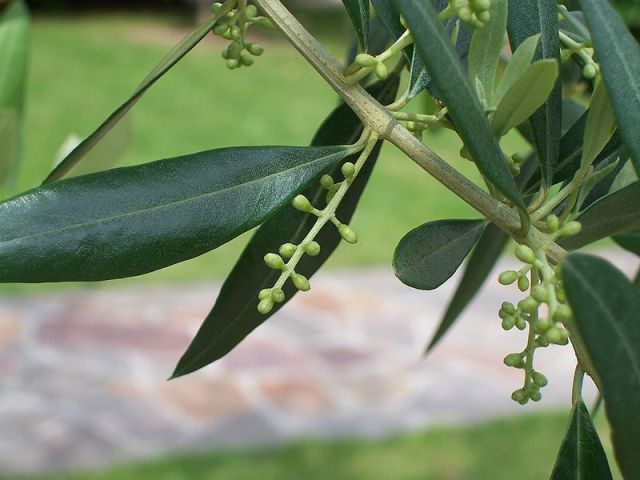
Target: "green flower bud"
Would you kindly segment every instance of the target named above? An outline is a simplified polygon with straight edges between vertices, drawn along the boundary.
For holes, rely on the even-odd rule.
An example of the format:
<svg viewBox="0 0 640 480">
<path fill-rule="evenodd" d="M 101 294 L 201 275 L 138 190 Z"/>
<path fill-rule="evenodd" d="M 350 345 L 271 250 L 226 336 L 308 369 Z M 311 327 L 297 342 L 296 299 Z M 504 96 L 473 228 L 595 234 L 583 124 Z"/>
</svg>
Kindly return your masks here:
<svg viewBox="0 0 640 480">
<path fill-rule="evenodd" d="M 284 268 L 284 262 L 282 258 L 280 255 L 272 253 L 267 253 L 264 258 L 264 260 L 267 266 L 274 269 L 282 269 L 283 266 Z"/>
<path fill-rule="evenodd" d="M 512 315 L 516 313 L 516 308 L 512 303 L 508 302 L 503 302 L 501 306 L 501 309 L 505 312 Z"/>
<path fill-rule="evenodd" d="M 533 251 L 530 247 L 521 244 L 516 247 L 515 251 L 516 257 L 524 263 L 529 264 L 533 264 L 536 259 L 535 255 Z"/>
<path fill-rule="evenodd" d="M 562 288 L 557 288 L 556 290 L 556 294 L 558 301 L 563 302 L 563 303 L 567 301 L 566 294 L 565 290 Z"/>
<path fill-rule="evenodd" d="M 526 275 L 521 275 L 518 279 L 517 285 L 519 290 L 523 292 L 529 289 L 530 283 Z"/>
<path fill-rule="evenodd" d="M 271 289 L 264 289 L 260 290 L 258 297 L 261 300 L 271 297 Z"/>
<path fill-rule="evenodd" d="M 550 328 L 553 326 L 551 321 L 547 318 L 545 317 L 541 317 L 534 320 L 533 325 L 534 331 L 539 334 L 543 334 L 545 332 Z"/>
<path fill-rule="evenodd" d="M 560 222 L 559 218 L 555 215 L 552 214 L 547 217 L 546 224 L 550 231 L 555 232 L 560 228 Z"/>
<path fill-rule="evenodd" d="M 227 23 L 221 22 L 213 28 L 213 33 L 216 35 L 221 36 L 229 29 L 229 25 Z"/>
<path fill-rule="evenodd" d="M 294 285 L 297 289 L 305 292 L 310 290 L 310 284 L 308 280 L 305 276 L 298 274 L 293 274 L 291 277 L 292 281 Z"/>
<path fill-rule="evenodd" d="M 582 226 L 580 222 L 574 221 L 570 221 L 563 226 L 558 232 L 560 236 L 565 237 L 573 236 L 578 234 L 581 230 Z"/>
<path fill-rule="evenodd" d="M 298 195 L 293 199 L 292 204 L 295 209 L 305 212 L 310 212 L 313 208 L 309 200 L 303 195 Z"/>
<path fill-rule="evenodd" d="M 357 235 L 349 226 L 345 225 L 341 225 L 339 228 L 339 233 L 342 238 L 343 239 L 347 242 L 351 244 L 355 244 L 358 240 Z"/>
<path fill-rule="evenodd" d="M 517 329 L 521 330 L 521 331 L 526 329 L 526 321 L 523 317 L 519 316 L 515 318 L 515 325 Z"/>
<path fill-rule="evenodd" d="M 222 7 L 222 3 L 216 2 L 211 5 L 210 6 L 211 10 L 215 13 Z"/>
<path fill-rule="evenodd" d="M 251 66 L 254 62 L 254 60 L 248 55 L 244 53 L 243 52 L 240 56 L 240 63 L 245 66 Z"/>
<path fill-rule="evenodd" d="M 549 346 L 549 342 L 547 338 L 544 336 L 540 336 L 536 339 L 535 344 L 538 347 L 547 347 Z"/>
<path fill-rule="evenodd" d="M 553 315 L 553 319 L 557 322 L 565 322 L 571 319 L 572 314 L 571 310 L 569 306 L 565 304 L 560 304 L 557 308 Z"/>
<path fill-rule="evenodd" d="M 534 299 L 539 302 L 542 303 L 546 302 L 548 299 L 548 293 L 546 288 L 542 285 L 537 285 L 532 288 L 532 290 L 531 294 Z"/>
<path fill-rule="evenodd" d="M 482 26 L 489 21 L 491 17 L 489 11 L 484 11 L 476 14 L 477 22 L 479 26 Z"/>
<path fill-rule="evenodd" d="M 512 394 L 511 398 L 515 401 L 523 405 L 527 403 L 529 396 L 528 398 L 528 393 L 523 389 L 519 389 L 515 391 Z"/>
<path fill-rule="evenodd" d="M 533 297 L 529 296 L 519 302 L 518 305 L 519 309 L 523 312 L 528 313 L 532 313 L 536 311 L 537 311 L 539 304 Z"/>
<path fill-rule="evenodd" d="M 251 43 L 246 45 L 246 48 L 249 53 L 255 56 L 259 56 L 263 54 L 264 52 L 264 48 L 260 45 L 255 43 Z"/>
<path fill-rule="evenodd" d="M 329 175 L 327 174 L 323 174 L 320 180 L 320 184 L 322 188 L 326 189 L 330 189 L 334 184 L 333 178 Z"/>
<path fill-rule="evenodd" d="M 290 243 L 286 243 L 280 246 L 279 253 L 283 258 L 288 258 L 292 257 L 295 252 L 297 248 L 294 244 Z"/>
<path fill-rule="evenodd" d="M 384 63 L 380 62 L 379 64 L 378 62 L 375 68 L 375 73 L 378 78 L 382 80 L 386 79 L 387 78 L 389 73 L 387 67 Z"/>
<path fill-rule="evenodd" d="M 321 248 L 319 244 L 315 241 L 310 241 L 310 242 L 304 245 L 304 249 L 307 254 L 311 256 L 317 256 L 320 252 Z"/>
<path fill-rule="evenodd" d="M 564 329 L 556 327 L 553 327 L 546 332 L 545 336 L 549 342 L 554 344 L 561 345 L 566 345 L 568 342 L 568 332 Z"/>
<path fill-rule="evenodd" d="M 597 71 L 596 67 L 591 63 L 587 63 L 583 68 L 582 73 L 585 79 L 592 79 L 596 76 L 597 72 Z"/>
<path fill-rule="evenodd" d="M 230 58 L 226 62 L 228 68 L 231 69 L 235 69 L 239 67 L 240 65 L 238 60 Z"/>
<path fill-rule="evenodd" d="M 515 325 L 516 321 L 516 317 L 512 315 L 506 315 L 502 320 L 502 328 L 507 331 L 511 330 Z"/>
<path fill-rule="evenodd" d="M 500 274 L 498 280 L 500 284 L 504 285 L 508 285 L 512 284 L 517 280 L 518 276 L 517 277 L 517 272 L 513 271 L 505 271 Z"/>
<path fill-rule="evenodd" d="M 341 171 L 344 177 L 348 179 L 353 177 L 355 173 L 355 166 L 353 163 L 349 162 L 345 162 L 341 167 Z"/>
<path fill-rule="evenodd" d="M 506 356 L 503 360 L 504 364 L 507 366 L 515 368 L 523 368 L 525 365 L 525 361 L 523 355 L 520 353 L 511 353 Z"/>
<path fill-rule="evenodd" d="M 476 12 L 480 12 L 489 10 L 491 5 L 491 1 L 489 0 L 471 0 L 470 2 L 472 9 Z"/>
<path fill-rule="evenodd" d="M 242 37 L 242 32 L 240 28 L 235 25 L 231 27 L 230 31 L 230 35 L 233 40 L 239 41 Z"/>
<path fill-rule="evenodd" d="M 275 28 L 273 24 L 268 18 L 264 17 L 258 17 L 256 21 L 255 20 L 255 24 L 261 27 L 269 29 L 273 29 Z"/>
<path fill-rule="evenodd" d="M 377 66 L 378 62 L 375 57 L 365 53 L 361 53 L 356 56 L 353 62 L 362 67 L 372 67 Z"/>
<path fill-rule="evenodd" d="M 468 23 L 472 20 L 472 10 L 467 6 L 463 6 L 457 9 L 457 15 L 463 22 Z"/>
<path fill-rule="evenodd" d="M 245 10 L 245 15 L 249 18 L 254 18 L 258 15 L 258 11 L 256 6 L 254 5 L 248 5 Z"/>
<path fill-rule="evenodd" d="M 538 390 L 534 390 L 536 391 L 532 391 L 529 393 L 529 397 L 532 401 L 537 402 L 541 400 L 542 396 L 541 392 Z"/>
<path fill-rule="evenodd" d="M 285 294 L 283 290 L 279 288 L 275 289 L 274 289 L 270 292 L 272 300 L 277 303 L 280 303 L 284 301 L 286 297 L 285 298 Z"/>
<path fill-rule="evenodd" d="M 547 380 L 546 376 L 539 372 L 534 371 L 531 377 L 533 382 L 537 387 L 541 388 L 545 387 L 548 383 L 548 378 Z"/>
<path fill-rule="evenodd" d="M 261 300 L 257 306 L 257 310 L 262 314 L 268 314 L 273 308 L 274 303 L 271 297 L 269 297 Z"/>
</svg>

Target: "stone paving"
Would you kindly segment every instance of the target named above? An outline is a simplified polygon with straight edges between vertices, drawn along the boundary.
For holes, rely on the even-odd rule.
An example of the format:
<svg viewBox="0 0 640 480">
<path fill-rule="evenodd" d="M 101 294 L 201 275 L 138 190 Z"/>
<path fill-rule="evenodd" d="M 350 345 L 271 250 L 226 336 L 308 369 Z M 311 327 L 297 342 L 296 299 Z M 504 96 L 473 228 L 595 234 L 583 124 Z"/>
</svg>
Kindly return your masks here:
<svg viewBox="0 0 640 480">
<path fill-rule="evenodd" d="M 476 421 L 496 416 L 568 406 L 574 360 L 571 348 L 552 347 L 539 354 L 536 365 L 551 379 L 541 403 L 521 408 L 509 400 L 510 392 L 522 382 L 520 372 L 501 365 L 504 354 L 522 349 L 525 333 L 501 331 L 495 312 L 504 299 L 515 299 L 517 293 L 492 281 L 435 352 L 424 360 L 421 354 L 456 283 L 455 278 L 436 292 L 417 292 L 401 285 L 387 268 L 354 272 L 331 272 L 315 276 L 311 293 L 297 296 L 282 312 L 260 328 L 223 360 L 190 376 L 168 382 L 166 378 L 212 304 L 218 287 L 214 285 L 174 287 L 110 288 L 28 296 L 0 297 L 0 472 L 23 472 L 100 465 L 116 461 L 134 460 L 192 448 L 212 448 L 272 444 L 296 438 L 353 435 L 374 436 L 433 425 Z M 638 266 L 633 258 L 618 253 L 612 260 L 629 273 Z"/>
</svg>

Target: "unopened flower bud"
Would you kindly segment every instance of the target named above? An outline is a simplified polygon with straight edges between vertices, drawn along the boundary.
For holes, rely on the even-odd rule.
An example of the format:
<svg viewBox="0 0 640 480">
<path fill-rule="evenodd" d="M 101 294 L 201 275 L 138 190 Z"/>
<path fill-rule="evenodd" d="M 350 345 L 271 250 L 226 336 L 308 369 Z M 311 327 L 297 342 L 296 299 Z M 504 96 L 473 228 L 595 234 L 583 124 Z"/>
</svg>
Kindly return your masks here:
<svg viewBox="0 0 640 480">
<path fill-rule="evenodd" d="M 353 163 L 349 162 L 345 162 L 341 167 L 341 171 L 344 177 L 348 179 L 354 176 L 355 172 L 355 166 Z"/>
<path fill-rule="evenodd" d="M 541 400 L 542 396 L 541 392 L 538 390 L 534 390 L 530 392 L 529 393 L 529 397 L 532 401 L 537 402 Z"/>
<path fill-rule="evenodd" d="M 280 255 L 272 253 L 267 253 L 264 258 L 264 260 L 267 266 L 274 269 L 280 269 L 284 266 L 284 262 L 282 258 Z"/>
<path fill-rule="evenodd" d="M 283 290 L 279 288 L 271 290 L 271 297 L 274 302 L 279 303 L 283 302 L 286 299 L 285 294 Z"/>
<path fill-rule="evenodd" d="M 323 188 L 328 189 L 329 189 L 334 185 L 334 181 L 332 177 L 327 174 L 322 175 L 322 176 L 320 180 L 320 184 Z"/>
<path fill-rule="evenodd" d="M 552 214 L 547 217 L 546 224 L 550 231 L 555 232 L 560 228 L 560 222 L 559 218 L 555 215 Z"/>
<path fill-rule="evenodd" d="M 582 72 L 584 78 L 589 80 L 594 78 L 595 77 L 597 73 L 597 69 L 596 68 L 592 63 L 588 63 L 583 67 Z"/>
<path fill-rule="evenodd" d="M 519 353 L 511 353 L 506 356 L 503 360 L 504 364 L 507 366 L 515 368 L 520 368 L 524 367 L 525 363 L 523 356 Z"/>
<path fill-rule="evenodd" d="M 303 195 L 298 195 L 293 199 L 292 204 L 295 209 L 305 212 L 310 212 L 313 208 L 309 200 Z"/>
<path fill-rule="evenodd" d="M 561 328 L 553 327 L 547 331 L 545 335 L 549 342 L 554 344 L 561 345 L 566 345 L 568 342 L 568 334 L 566 330 Z"/>
<path fill-rule="evenodd" d="M 294 244 L 290 243 L 286 243 L 282 245 L 281 246 L 279 250 L 280 255 L 285 258 L 289 258 L 292 257 L 295 252 L 297 248 Z"/>
<path fill-rule="evenodd" d="M 503 329 L 507 331 L 512 329 L 515 325 L 516 321 L 516 318 L 512 315 L 506 315 L 502 320 L 502 321 L 501 325 Z"/>
<path fill-rule="evenodd" d="M 528 393 L 523 389 L 519 389 L 515 391 L 512 394 L 511 398 L 515 401 L 521 404 L 526 404 L 528 400 Z"/>
<path fill-rule="evenodd" d="M 258 303 L 257 310 L 262 314 L 267 314 L 273 309 L 274 303 L 272 297 L 268 297 L 263 299 Z"/>
<path fill-rule="evenodd" d="M 512 303 L 508 302 L 503 302 L 501 306 L 501 309 L 505 312 L 512 315 L 516 313 L 516 309 L 514 305 Z"/>
<path fill-rule="evenodd" d="M 293 274 L 291 277 L 293 283 L 296 288 L 301 291 L 305 291 L 305 292 L 310 290 L 310 284 L 308 280 L 305 276 L 298 274 Z"/>
<path fill-rule="evenodd" d="M 518 276 L 517 277 L 517 272 L 513 271 L 505 271 L 500 274 L 498 280 L 500 284 L 505 285 L 509 285 L 513 283 L 517 280 Z"/>
<path fill-rule="evenodd" d="M 362 53 L 355 56 L 354 62 L 358 65 L 362 67 L 372 67 L 377 66 L 378 62 L 374 57 L 370 55 L 365 53 Z"/>
<path fill-rule="evenodd" d="M 542 303 L 546 302 L 548 299 L 548 293 L 546 288 L 542 285 L 537 285 L 532 288 L 532 290 L 531 294 L 534 299 L 539 302 Z"/>
<path fill-rule="evenodd" d="M 560 304 L 557 308 L 553 315 L 553 319 L 557 322 L 565 322 L 571 319 L 572 314 L 571 310 L 569 306 L 565 304 Z"/>
<path fill-rule="evenodd" d="M 530 247 L 521 244 L 516 247 L 515 253 L 517 258 L 523 262 L 529 264 L 533 264 L 536 259 L 535 255 L 533 251 Z"/>
<path fill-rule="evenodd" d="M 389 72 L 387 66 L 383 63 L 381 62 L 376 65 L 375 69 L 375 73 L 376 75 L 379 79 L 383 80 L 387 78 Z"/>
<path fill-rule="evenodd" d="M 342 239 L 351 244 L 355 244 L 358 240 L 357 235 L 350 227 L 346 225 L 343 225 L 339 227 L 339 233 L 342 238 Z"/>
<path fill-rule="evenodd" d="M 258 56 L 262 55 L 264 53 L 264 49 L 261 45 L 254 43 L 250 43 L 252 44 L 247 44 L 246 47 L 247 50 L 251 55 Z"/>
<path fill-rule="evenodd" d="M 533 297 L 529 296 L 522 300 L 518 303 L 518 308 L 519 306 L 520 310 L 526 313 L 532 313 L 536 311 L 537 311 L 539 304 Z"/>
<path fill-rule="evenodd" d="M 533 382 L 537 387 L 541 388 L 545 387 L 548 383 L 548 378 L 547 380 L 546 376 L 539 372 L 533 372 L 531 377 Z"/>
<path fill-rule="evenodd" d="M 262 300 L 271 296 L 271 289 L 263 289 L 259 292 L 258 297 L 261 301 Z"/>
<path fill-rule="evenodd" d="M 254 5 L 248 5 L 245 10 L 245 15 L 249 18 L 254 18 L 258 15 L 258 11 L 256 6 Z"/>
<path fill-rule="evenodd" d="M 311 241 L 304 245 L 304 249 L 307 254 L 311 256 L 317 256 L 320 252 L 321 248 L 319 244 L 315 241 Z"/>
<path fill-rule="evenodd" d="M 517 285 L 519 290 L 523 292 L 527 290 L 528 290 L 530 283 L 526 275 L 521 275 L 518 279 Z"/>
<path fill-rule="evenodd" d="M 539 334 L 542 334 L 552 327 L 552 323 L 548 318 L 544 317 L 541 317 L 534 320 L 533 325 L 534 331 Z"/>
<path fill-rule="evenodd" d="M 582 226 L 580 222 L 576 221 L 570 221 L 563 226 L 559 231 L 560 236 L 565 237 L 573 236 L 578 234 L 581 230 Z"/>
</svg>

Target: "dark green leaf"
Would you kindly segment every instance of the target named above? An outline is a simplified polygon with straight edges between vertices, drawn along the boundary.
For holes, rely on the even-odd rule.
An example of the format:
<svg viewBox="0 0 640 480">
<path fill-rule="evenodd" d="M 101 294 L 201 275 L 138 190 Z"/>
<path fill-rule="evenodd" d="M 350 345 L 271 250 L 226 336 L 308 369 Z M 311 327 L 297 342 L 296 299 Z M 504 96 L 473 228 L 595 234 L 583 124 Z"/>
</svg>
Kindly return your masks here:
<svg viewBox="0 0 640 480">
<path fill-rule="evenodd" d="M 356 32 L 359 41 L 364 51 L 367 51 L 368 47 L 369 27 L 369 0 L 342 0 L 345 7 L 350 17 Z"/>
<path fill-rule="evenodd" d="M 388 0 L 372 0 L 372 3 L 380 18 L 387 28 L 392 37 L 397 40 L 403 33 L 405 29 L 401 24 L 399 15 Z"/>
<path fill-rule="evenodd" d="M 258 291 L 274 286 L 279 273 L 265 267 L 262 259 L 266 252 L 276 252 L 282 243 L 289 242 L 296 244 L 303 239 L 316 221 L 315 217 L 285 206 L 257 230 L 243 252 L 224 284 L 214 306 L 175 369 L 173 377 L 182 376 L 205 366 L 224 356 L 257 327 L 264 322 L 296 294 L 297 290 L 287 283 L 284 288 L 287 297 L 284 303 L 277 304 L 267 316 L 256 311 Z M 324 122 L 313 139 L 313 145 L 325 145 L 335 143 L 351 143 L 357 140 L 363 128 L 358 117 L 343 103 Z M 335 228 L 328 226 L 323 228 L 316 239 L 322 245 L 319 256 L 303 258 L 296 270 L 309 278 L 324 264 L 338 246 L 341 240 Z M 343 222 L 349 222 L 367 182 L 380 150 L 379 144 L 350 188 L 338 208 L 337 215 Z M 394 76 L 371 87 L 368 92 L 382 103 L 390 103 L 394 98 L 398 88 L 398 77 Z M 315 205 L 321 204 L 326 193 L 318 184 L 308 186 L 304 193 Z M 340 165 L 327 172 L 339 179 Z"/>
<path fill-rule="evenodd" d="M 592 96 L 587 117 L 584 134 L 583 145 L 580 163 L 582 167 L 589 165 L 593 162 L 608 143 L 613 135 L 616 128 L 615 120 L 606 86 L 600 82 L 595 88 Z"/>
<path fill-rule="evenodd" d="M 612 187 L 616 179 L 627 163 L 628 157 L 626 157 L 626 148 L 623 146 L 607 159 L 602 161 L 594 173 L 593 179 L 601 177 L 592 188 L 587 197 L 581 205 L 582 211 L 598 200 L 613 192 Z M 618 190 L 632 183 L 634 181 L 615 189 Z M 585 187 L 591 182 L 589 180 Z"/>
<path fill-rule="evenodd" d="M 607 86 L 622 138 L 629 149 L 637 169 L 640 168 L 640 135 L 638 135 L 638 126 L 640 122 L 640 47 L 610 3 L 602 0 L 580 0 L 580 4 L 585 15 L 591 34 L 598 61 L 602 71 L 603 80 Z"/>
<path fill-rule="evenodd" d="M 401 239 L 394 253 L 393 266 L 395 275 L 405 284 L 414 288 L 425 290 L 431 290 L 440 286 L 454 274 L 478 240 L 484 228 L 483 220 L 442 220 L 424 224 L 412 230 Z"/>
<path fill-rule="evenodd" d="M 594 369 L 600 392 L 603 396 L 608 419 L 611 426 L 615 455 L 624 479 L 640 479 L 640 464 L 638 457 L 640 446 L 640 350 L 640 295 L 630 281 L 619 271 L 607 262 L 598 258 L 572 252 L 563 262 L 562 275 L 568 299 L 576 319 L 568 324 L 570 332 L 585 348 L 585 353 Z"/>
<path fill-rule="evenodd" d="M 449 37 L 431 4 L 420 0 L 392 0 L 393 4 L 406 20 L 411 30 L 417 50 L 425 65 L 440 96 L 448 108 L 448 112 L 469 151 L 483 174 L 499 190 L 519 207 L 524 209 L 523 201 L 504 159 L 498 142 L 492 134 L 490 126 L 483 109 L 469 81 L 460 61 L 458 53 L 454 50 Z"/>
<path fill-rule="evenodd" d="M 489 21 L 481 28 L 474 31 L 468 57 L 468 69 L 469 77 L 472 83 L 477 79 L 482 87 L 486 100 L 485 107 L 492 107 L 496 105 L 495 92 L 495 83 L 500 55 L 504 42 L 507 20 L 507 0 L 493 0 L 491 4 Z"/>
<path fill-rule="evenodd" d="M 582 117 L 586 110 L 584 106 L 577 102 L 569 98 L 565 98 L 567 99 L 563 99 L 562 116 L 562 135 L 564 136 L 567 131 L 575 125 L 578 120 Z"/>
<path fill-rule="evenodd" d="M 198 256 L 221 245 L 259 224 L 329 166 L 354 152 L 347 146 L 331 147 L 244 147 L 213 150 L 132 167 L 116 169 L 61 181 L 32 190 L 0 204 L 0 282 L 95 281 L 139 275 Z"/>
<path fill-rule="evenodd" d="M 513 51 L 529 37 L 540 33 L 540 41 L 535 59 L 553 59 L 559 62 L 560 47 L 559 43 L 557 3 L 547 0 L 509 0 L 508 34 Z M 554 167 L 558 163 L 562 113 L 562 93 L 559 79 L 547 101 L 531 118 L 532 133 L 540 162 L 543 182 L 546 186 L 551 185 Z"/>
<path fill-rule="evenodd" d="M 639 256 L 640 256 L 640 231 L 638 231 L 612 237 L 614 241 L 623 248 Z"/>
<path fill-rule="evenodd" d="M 612 479 L 606 455 L 587 409 L 583 402 L 579 401 L 572 409 L 571 418 L 567 433 L 561 446 L 551 478 L 551 480 L 603 480 Z"/>
<path fill-rule="evenodd" d="M 508 242 L 509 238 L 505 233 L 493 224 L 489 224 L 484 231 L 476 245 L 464 271 L 462 278 L 453 297 L 448 306 L 444 316 L 427 348 L 427 352 L 434 348 L 474 297 L 485 281 L 498 260 Z"/>
<path fill-rule="evenodd" d="M 624 188 L 602 198 L 588 207 L 578 218 L 582 225 L 582 230 L 578 235 L 562 239 L 559 244 L 568 249 L 577 249 L 603 238 L 640 229 L 640 183 L 636 182 Z"/>
<path fill-rule="evenodd" d="M 174 47 L 141 83 L 130 97 L 122 104 L 93 132 L 85 139 L 62 161 L 57 165 L 44 181 L 44 184 L 52 182 L 63 177 L 106 135 L 125 115 L 131 109 L 150 87 L 174 66 L 206 36 L 219 20 L 221 13 L 216 13 L 201 26 L 189 34 Z"/>
<path fill-rule="evenodd" d="M 0 184 L 6 182 L 13 174 L 18 161 L 21 129 L 27 73 L 30 26 L 28 9 L 24 1 L 20 0 L 13 2 L 0 12 L 0 179 Z"/>
</svg>

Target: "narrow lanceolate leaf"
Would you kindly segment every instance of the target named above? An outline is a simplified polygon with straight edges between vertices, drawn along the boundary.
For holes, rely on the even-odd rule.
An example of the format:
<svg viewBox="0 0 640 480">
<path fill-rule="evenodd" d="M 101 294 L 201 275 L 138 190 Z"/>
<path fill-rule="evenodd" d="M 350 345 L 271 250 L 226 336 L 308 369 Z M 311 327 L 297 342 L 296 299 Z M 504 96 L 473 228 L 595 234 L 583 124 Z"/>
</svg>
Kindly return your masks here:
<svg viewBox="0 0 640 480">
<path fill-rule="evenodd" d="M 600 392 L 603 396 L 611 431 L 616 460 L 625 479 L 640 479 L 640 464 L 638 457 L 640 446 L 640 350 L 640 295 L 631 282 L 619 271 L 607 262 L 599 258 L 576 253 L 572 253 L 564 260 L 562 269 L 565 288 L 575 319 L 569 325 L 571 335 L 577 337 L 583 346 L 598 379 Z"/>
<path fill-rule="evenodd" d="M 139 85 L 128 99 L 122 104 L 93 132 L 85 139 L 64 159 L 57 165 L 42 183 L 46 184 L 62 178 L 95 147 L 138 101 L 150 87 L 154 84 L 189 52 L 205 37 L 216 24 L 223 12 L 218 12 L 209 19 L 201 26 L 189 34 L 173 48 Z"/>
<path fill-rule="evenodd" d="M 615 236 L 613 238 L 614 241 L 623 248 L 639 256 L 640 256 L 640 229 L 639 231 L 633 232 L 627 234 Z"/>
<path fill-rule="evenodd" d="M 602 0 L 579 0 L 592 36 L 593 43 L 604 81 L 608 89 L 621 136 L 629 149 L 636 168 L 640 170 L 640 135 L 638 135 L 638 125 L 640 125 L 640 47 L 610 3 Z"/>
<path fill-rule="evenodd" d="M 560 47 L 559 42 L 557 3 L 549 0 L 509 0 L 508 24 L 507 29 L 512 49 L 516 48 L 532 35 L 540 34 L 540 40 L 535 59 L 552 59 L 559 62 Z M 562 95 L 561 86 L 559 78 L 546 102 L 531 118 L 532 133 L 540 161 L 543 184 L 549 185 L 553 176 L 553 170 L 558 161 L 562 113 Z"/>
<path fill-rule="evenodd" d="M 586 406 L 580 400 L 572 409 L 571 418 L 568 430 L 561 446 L 551 478 L 551 480 L 607 480 L 612 478 L 607 458 Z"/>
<path fill-rule="evenodd" d="M 570 249 L 576 249 L 606 237 L 634 231 L 640 229 L 640 182 L 635 182 L 627 187 L 605 196 L 588 207 L 578 218 L 582 225 L 582 229 L 578 235 L 562 239 L 559 243 L 564 247 Z"/>
<path fill-rule="evenodd" d="M 342 0 L 356 31 L 357 36 L 361 46 L 364 51 L 368 50 L 369 10 L 369 0 Z"/>
<path fill-rule="evenodd" d="M 400 16 L 390 3 L 388 0 L 373 0 L 371 1 L 378 15 L 388 30 L 391 36 L 395 39 L 399 38 L 405 30 L 400 21 Z"/>
<path fill-rule="evenodd" d="M 530 65 L 525 72 L 510 88 L 499 103 L 492 121 L 493 131 L 499 136 L 503 136 L 510 130 L 523 122 L 537 111 L 546 100 L 554 87 L 558 74 L 558 63 L 554 60 L 541 60 Z"/>
<path fill-rule="evenodd" d="M 529 67 L 534 57 L 539 40 L 540 34 L 527 38 L 514 52 L 497 86 L 496 93 L 496 102 L 499 103 L 510 88 L 525 72 Z"/>
<path fill-rule="evenodd" d="M 440 286 L 454 274 L 476 243 L 484 228 L 484 223 L 479 220 L 442 220 L 424 224 L 412 230 L 401 239 L 394 253 L 393 268 L 396 276 L 405 284 L 411 287 L 424 290 L 431 290 Z"/>
<path fill-rule="evenodd" d="M 285 206 L 258 228 L 224 283 L 214 306 L 176 367 L 172 377 L 177 377 L 188 374 L 213 362 L 225 355 L 294 296 L 298 291 L 288 282 L 284 287 L 286 297 L 285 302 L 275 305 L 273 310 L 267 315 L 260 314 L 256 309 L 260 290 L 273 287 L 280 273 L 265 267 L 263 260 L 265 253 L 278 251 L 281 244 L 288 242 L 296 244 L 302 241 L 317 220 L 312 214 L 304 214 L 289 206 Z M 355 142 L 363 129 L 358 117 L 343 103 L 323 123 L 313 140 L 313 145 L 325 145 L 333 143 L 350 143 Z M 295 270 L 309 278 L 324 264 L 340 243 L 340 237 L 336 229 L 329 225 L 323 228 L 316 239 L 321 246 L 320 254 L 314 257 L 305 256 Z M 337 210 L 337 217 L 344 222 L 350 221 L 376 161 L 380 149 L 378 145 L 350 188 Z M 388 79 L 371 87 L 368 92 L 383 104 L 392 103 L 398 88 L 398 76 L 393 76 Z M 327 192 L 316 183 L 308 187 L 304 193 L 314 205 L 322 205 Z M 340 177 L 340 165 L 328 171 L 337 181 Z"/>
<path fill-rule="evenodd" d="M 586 121 L 581 159 L 581 166 L 590 165 L 610 140 L 614 133 L 616 128 L 616 122 L 607 90 L 605 84 L 601 82 L 596 87 L 592 96 L 590 105 Z"/>
<path fill-rule="evenodd" d="M 416 48 L 425 64 L 439 95 L 447 106 L 449 114 L 468 150 L 483 174 L 492 184 L 517 206 L 524 210 L 523 201 L 504 159 L 498 142 L 492 134 L 488 120 L 471 84 L 461 64 L 458 54 L 451 44 L 450 39 L 430 2 L 418 0 L 391 0 L 393 4 L 406 20 L 412 33 Z"/>
<path fill-rule="evenodd" d="M 433 349 L 445 335 L 482 286 L 492 270 L 508 242 L 509 236 L 493 224 L 489 224 L 480 237 L 466 266 L 461 280 L 453 297 L 448 306 L 443 318 L 427 348 L 427 352 Z"/>
<path fill-rule="evenodd" d="M 507 17 L 507 0 L 495 0 L 491 2 L 490 19 L 483 27 L 474 31 L 469 52 L 468 63 L 469 78 L 473 82 L 477 78 L 483 88 L 487 102 L 486 107 L 495 106 L 494 87 L 500 55 L 503 46 L 506 33 Z"/>
<path fill-rule="evenodd" d="M 30 26 L 28 10 L 24 1 L 20 0 L 13 2 L 0 12 L 0 185 L 8 180 L 14 170 L 18 160 L 27 71 Z"/>
<path fill-rule="evenodd" d="M 243 147 L 214 150 L 127 168 L 122 168 L 65 180 L 32 190 L 0 204 L 0 282 L 95 281 L 139 275 L 195 257 L 215 248 L 259 224 L 329 166 L 353 152 L 347 146 L 332 147 Z"/>
</svg>

